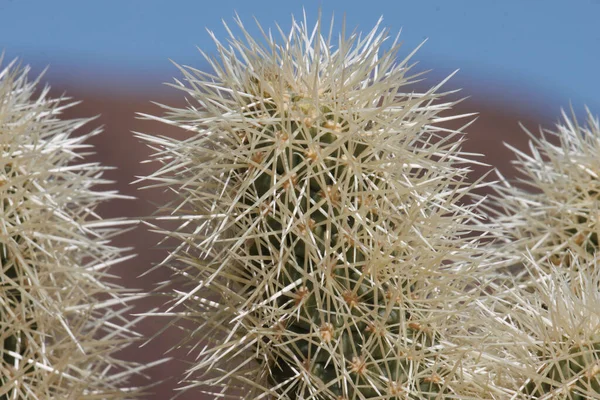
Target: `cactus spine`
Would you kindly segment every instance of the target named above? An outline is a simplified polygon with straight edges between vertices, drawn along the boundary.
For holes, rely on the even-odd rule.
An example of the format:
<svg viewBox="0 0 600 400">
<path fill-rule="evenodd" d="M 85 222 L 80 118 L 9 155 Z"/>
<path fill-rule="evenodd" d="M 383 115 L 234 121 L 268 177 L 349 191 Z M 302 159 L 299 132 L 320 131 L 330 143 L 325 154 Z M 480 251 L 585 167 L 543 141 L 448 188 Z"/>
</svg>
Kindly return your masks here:
<svg viewBox="0 0 600 400">
<path fill-rule="evenodd" d="M 579 125 L 575 118 L 571 118 L 563 112 L 564 123 L 558 123 L 555 131 L 543 130 L 540 138 L 527 131 L 531 139 L 531 156 L 513 148 L 518 158 L 514 163 L 526 176 L 521 180 L 533 191 L 517 187 L 505 181 L 496 187 L 498 194 L 495 200 L 501 211 L 494 216 L 494 221 L 505 229 L 508 248 L 507 253 L 515 255 L 529 250 L 532 258 L 542 266 L 560 265 L 568 269 L 572 264 L 586 266 L 593 262 L 598 251 L 598 233 L 600 229 L 600 160 L 598 156 L 600 148 L 600 124 L 588 111 L 588 125 Z M 572 257 L 580 258 L 580 262 L 573 262 Z"/>
<path fill-rule="evenodd" d="M 528 267 L 527 285 L 520 284 L 517 279 L 502 296 L 502 300 L 483 318 L 487 319 L 488 331 L 493 333 L 497 344 L 488 338 L 487 348 L 497 346 L 501 349 L 488 367 L 495 378 L 493 385 L 505 394 L 498 398 L 509 398 L 517 400 L 563 399 L 574 400 L 600 399 L 600 340 L 598 333 L 600 326 L 600 275 L 596 263 L 577 265 L 581 260 L 572 256 L 569 267 L 577 268 L 577 272 L 565 273 L 563 265 L 540 265 L 532 260 L 524 261 Z"/>
<path fill-rule="evenodd" d="M 475 213 L 459 200 L 473 187 L 464 182 L 467 172 L 460 150 L 461 134 L 436 125 L 459 116 L 441 118 L 438 114 L 452 107 L 437 92 L 441 84 L 423 93 L 403 92 L 415 77 L 408 75 L 408 60 L 395 61 L 399 45 L 395 40 L 387 52 L 382 49 L 388 34 L 376 27 L 366 35 L 342 36 L 336 48 L 332 36 L 322 37 L 320 23 L 311 31 L 305 23 L 293 22 L 290 35 L 281 34 L 281 43 L 269 36 L 266 46 L 252 39 L 238 20 L 245 42 L 232 35 L 228 48 L 215 39 L 221 60 L 207 58 L 215 72 L 209 73 L 181 67 L 186 81 L 174 84 L 190 96 L 187 109 L 168 108 L 166 117 L 148 117 L 192 131 L 190 139 L 180 140 L 138 134 L 159 152 L 154 157 L 164 165 L 146 180 L 180 193 L 179 201 L 162 209 L 182 224 L 163 233 L 177 242 L 176 248 L 163 264 L 174 268 L 188 286 L 186 291 L 178 290 L 170 315 L 191 319 L 199 324 L 184 341 L 194 348 L 198 341 L 208 341 L 186 379 L 188 388 L 197 387 L 215 395 L 225 393 L 241 398 L 319 399 L 406 398 L 416 399 L 460 396 L 478 390 L 470 374 L 461 370 L 460 350 L 448 342 L 447 334 L 455 329 L 465 302 L 471 295 L 480 262 L 478 240 L 464 238 Z"/>
<path fill-rule="evenodd" d="M 46 87 L 36 94 L 37 81 L 27 81 L 28 68 L 20 68 L 14 62 L 0 70 L 0 396 L 2 400 L 48 399 L 121 399 L 134 397 L 137 389 L 124 386 L 139 366 L 113 358 L 114 352 L 132 343 L 134 336 L 125 314 L 130 308 L 125 304 L 134 298 L 106 279 L 108 267 L 127 258 L 122 250 L 109 245 L 110 238 L 119 233 L 127 221 L 101 219 L 94 211 L 99 202 L 119 196 L 113 192 L 95 191 L 96 186 L 108 183 L 99 176 L 105 168 L 95 163 L 75 163 L 84 155 L 85 141 L 100 130 L 81 135 L 73 134 L 89 120 L 60 120 L 59 115 L 69 105 L 62 99 L 50 99 Z"/>
<path fill-rule="evenodd" d="M 562 399 L 579 400 L 600 398 L 600 338 L 597 333 L 600 326 L 600 272 L 598 268 L 598 254 L 600 174 L 600 124 L 588 111 L 588 125 L 579 125 L 575 118 L 570 118 L 563 112 L 564 122 L 558 124 L 555 131 L 544 130 L 538 139 L 531 134 L 530 155 L 515 150 L 518 158 L 515 163 L 526 176 L 520 181 L 534 190 L 529 190 L 517 187 L 504 180 L 496 188 L 498 194 L 495 201 L 499 211 L 492 214 L 492 222 L 497 224 L 504 230 L 503 241 L 498 251 L 506 257 L 513 266 L 525 266 L 504 292 L 494 295 L 501 299 L 488 312 L 500 323 L 495 333 L 504 350 L 503 361 L 491 368 L 497 371 L 504 369 L 512 373 L 512 383 L 502 383 L 516 399 Z"/>
</svg>

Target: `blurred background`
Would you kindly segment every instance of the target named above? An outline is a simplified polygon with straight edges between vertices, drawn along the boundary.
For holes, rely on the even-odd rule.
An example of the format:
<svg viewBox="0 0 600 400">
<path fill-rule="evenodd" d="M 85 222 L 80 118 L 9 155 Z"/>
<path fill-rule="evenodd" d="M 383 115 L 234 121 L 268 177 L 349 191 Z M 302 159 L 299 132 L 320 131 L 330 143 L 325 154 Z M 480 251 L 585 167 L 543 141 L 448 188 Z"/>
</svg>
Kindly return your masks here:
<svg viewBox="0 0 600 400">
<path fill-rule="evenodd" d="M 182 94 L 161 84 L 181 75 L 169 60 L 200 69 L 209 69 L 195 46 L 214 56 L 215 47 L 206 28 L 225 41 L 227 34 L 221 20 L 235 26 L 233 18 L 238 14 L 252 34 L 259 35 L 254 18 L 265 28 L 290 29 L 292 13 L 300 21 L 305 13 L 310 25 L 315 23 L 320 9 L 326 24 L 334 16 L 334 29 L 339 30 L 345 17 L 347 32 L 371 30 L 381 15 L 392 36 L 402 29 L 400 57 L 405 56 L 426 39 L 426 43 L 412 59 L 418 63 L 416 71 L 430 70 L 422 87 L 432 85 L 458 68 L 460 72 L 446 85 L 447 89 L 463 88 L 454 98 L 469 97 L 455 108 L 457 113 L 478 112 L 480 117 L 470 127 L 465 150 L 485 154 L 479 159 L 498 168 L 508 176 L 513 175 L 508 162 L 512 155 L 501 143 L 508 142 L 519 148 L 526 147 L 526 138 L 518 122 L 535 132 L 539 125 L 551 128 L 560 115 L 560 109 L 572 106 L 579 117 L 585 118 L 584 104 L 595 114 L 600 113 L 600 80 L 597 73 L 600 62 L 600 30 L 598 24 L 600 0 L 514 0 L 492 1 L 470 0 L 408 1 L 346 0 L 292 2 L 278 1 L 240 1 L 114 0 L 92 1 L 70 0 L 0 0 L 0 50 L 4 50 L 4 64 L 16 57 L 33 67 L 32 78 L 49 65 L 43 81 L 52 86 L 54 96 L 65 94 L 83 103 L 67 110 L 67 118 L 100 115 L 90 126 L 104 126 L 104 134 L 95 138 L 96 160 L 118 168 L 108 174 L 122 193 L 136 196 L 137 200 L 117 201 L 105 205 L 100 212 L 106 217 L 150 215 L 155 209 L 152 203 L 165 201 L 161 193 L 136 190 L 140 185 L 131 185 L 137 176 L 150 174 L 157 166 L 141 163 L 151 152 L 136 140 L 132 131 L 186 137 L 187 133 L 136 118 L 135 112 L 161 114 L 160 109 L 150 101 L 179 106 L 184 104 Z M 119 238 L 120 245 L 134 247 L 139 257 L 114 269 L 126 286 L 149 290 L 157 283 L 169 278 L 170 272 L 165 269 L 137 278 L 167 253 L 152 246 L 160 238 L 141 227 Z M 171 330 L 141 349 L 131 348 L 122 356 L 147 363 L 160 358 L 165 350 L 178 343 L 182 333 Z M 169 354 L 178 359 L 150 370 L 134 383 L 141 385 L 180 375 L 194 356 L 180 351 Z M 157 385 L 147 399 L 169 399 L 178 383 L 173 379 Z M 156 318 L 146 320 L 137 328 L 149 337 L 165 326 L 166 321 Z M 162 300 L 154 299 L 138 306 L 138 313 L 158 306 Z M 198 399 L 201 395 L 192 391 L 181 395 L 178 399 Z M 474 171 L 474 179 L 490 168 L 480 167 Z"/>
</svg>

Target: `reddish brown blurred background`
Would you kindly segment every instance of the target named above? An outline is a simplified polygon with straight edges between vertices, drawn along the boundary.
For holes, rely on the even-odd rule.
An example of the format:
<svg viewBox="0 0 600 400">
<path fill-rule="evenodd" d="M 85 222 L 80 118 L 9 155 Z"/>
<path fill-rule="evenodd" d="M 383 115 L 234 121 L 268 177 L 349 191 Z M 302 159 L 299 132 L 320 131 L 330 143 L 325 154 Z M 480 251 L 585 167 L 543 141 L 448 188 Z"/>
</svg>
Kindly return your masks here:
<svg viewBox="0 0 600 400">
<path fill-rule="evenodd" d="M 68 110 L 64 116 L 70 118 L 100 115 L 90 126 L 104 126 L 104 132 L 93 140 L 96 152 L 94 159 L 118 168 L 106 174 L 116 182 L 116 187 L 121 193 L 137 197 L 136 200 L 113 201 L 104 205 L 100 211 L 104 217 L 138 217 L 151 215 L 156 209 L 151 202 L 164 202 L 165 198 L 160 191 L 138 191 L 139 185 L 130 184 L 136 177 L 150 174 L 157 166 L 152 164 L 141 164 L 152 151 L 137 140 L 132 132 L 141 132 L 171 136 L 186 137 L 186 133 L 171 127 L 136 118 L 136 113 L 161 114 L 161 109 L 149 101 L 184 106 L 183 97 L 177 91 L 137 92 L 126 94 L 116 89 L 112 93 L 110 87 L 99 90 L 93 88 L 77 87 L 59 82 L 52 81 L 53 92 L 56 96 L 63 93 L 83 103 Z M 518 126 L 519 121 L 535 131 L 540 123 L 546 126 L 553 120 L 539 112 L 540 104 L 509 103 L 503 99 L 515 97 L 502 95 L 502 89 L 493 92 L 473 85 L 468 89 L 452 96 L 456 99 L 466 95 L 471 96 L 454 108 L 456 113 L 479 113 L 477 120 L 468 129 L 468 140 L 463 150 L 485 154 L 478 159 L 499 168 L 509 176 L 512 172 L 508 162 L 511 158 L 511 153 L 501 142 L 507 142 L 524 149 L 526 141 L 525 135 Z M 138 277 L 165 256 L 167 252 L 154 248 L 159 237 L 142 226 L 121 236 L 117 241 L 120 246 L 135 248 L 136 258 L 114 268 L 113 272 L 121 276 L 123 286 L 151 291 L 157 283 L 169 279 L 171 273 L 164 268 L 143 277 Z M 163 357 L 163 353 L 181 340 L 181 334 L 172 329 L 142 348 L 129 348 L 121 357 L 145 363 L 149 363 Z M 172 376 L 181 377 L 186 365 L 184 360 L 192 361 L 193 355 L 187 356 L 182 352 L 172 352 L 175 359 L 147 371 L 147 378 L 139 377 L 135 383 L 141 385 L 158 382 Z M 156 385 L 146 399 L 159 400 L 172 398 L 177 383 L 175 378 Z M 168 321 L 160 318 L 146 318 L 138 327 L 138 331 L 149 337 L 165 326 Z M 162 304 L 163 300 L 159 298 L 152 298 L 139 304 L 135 312 L 144 312 Z M 200 398 L 198 393 L 191 391 L 180 395 L 179 400 L 196 400 Z M 491 168 L 477 167 L 472 175 L 474 180 Z"/>
</svg>

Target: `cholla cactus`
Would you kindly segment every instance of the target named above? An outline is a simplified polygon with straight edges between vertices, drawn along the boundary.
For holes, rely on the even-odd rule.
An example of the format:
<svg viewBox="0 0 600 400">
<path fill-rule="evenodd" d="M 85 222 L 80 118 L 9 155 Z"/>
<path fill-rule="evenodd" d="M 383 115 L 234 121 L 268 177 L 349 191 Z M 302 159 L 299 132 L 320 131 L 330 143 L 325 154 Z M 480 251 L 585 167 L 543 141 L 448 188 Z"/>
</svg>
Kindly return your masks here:
<svg viewBox="0 0 600 400">
<path fill-rule="evenodd" d="M 577 268 L 577 272 L 565 273 L 562 266 L 542 266 L 530 259 L 526 262 L 529 287 L 533 288 L 534 296 L 529 291 L 511 290 L 488 313 L 490 331 L 494 333 L 502 350 L 489 366 L 496 377 L 496 387 L 505 391 L 503 398 L 518 399 L 560 399 L 579 400 L 600 399 L 600 271 L 595 263 L 579 265 L 580 259 L 573 257 L 570 265 Z M 490 341 L 487 346 L 495 345 Z"/>
<path fill-rule="evenodd" d="M 462 370 L 462 349 L 449 342 L 463 308 L 475 288 L 476 269 L 480 266 L 478 237 L 465 238 L 475 217 L 472 206 L 462 204 L 463 197 L 474 185 L 465 184 L 468 167 L 460 150 L 461 134 L 438 126 L 441 122 L 463 116 L 440 117 L 439 113 L 450 109 L 454 103 L 441 101 L 440 84 L 423 93 L 405 92 L 405 87 L 415 79 L 408 75 L 408 59 L 395 61 L 399 45 L 394 41 L 387 52 L 382 50 L 388 35 L 377 26 L 365 36 L 341 37 L 336 48 L 332 36 L 322 37 L 319 24 L 312 31 L 305 23 L 293 22 L 291 31 L 278 42 L 269 32 L 265 46 L 251 38 L 238 19 L 244 41 L 231 34 L 228 48 L 215 39 L 221 60 L 207 58 L 215 73 L 181 67 L 186 80 L 173 85 L 190 95 L 187 109 L 169 108 L 166 117 L 149 117 L 194 133 L 184 140 L 138 134 L 154 148 L 163 167 L 145 179 L 180 194 L 177 201 L 163 207 L 164 219 L 181 221 L 174 230 L 156 229 L 179 243 L 163 264 L 175 269 L 187 284 L 186 290 L 177 290 L 175 302 L 166 314 L 198 322 L 184 340 L 192 350 L 199 348 L 198 360 L 186 377 L 186 388 L 196 387 L 215 396 L 229 395 L 238 398 L 316 399 L 467 398 L 481 392 L 472 373 Z"/>
<path fill-rule="evenodd" d="M 100 132 L 96 130 L 84 135 L 74 136 L 74 132 L 89 120 L 59 120 L 58 115 L 67 106 L 62 99 L 49 99 L 47 87 L 36 94 L 36 83 L 27 80 L 28 68 L 20 69 L 14 62 L 0 71 L 0 400 L 48 399 L 120 399 L 134 397 L 136 389 L 122 387 L 139 366 L 113 358 L 113 353 L 133 342 L 134 335 L 125 316 L 129 308 L 126 303 L 138 296 L 122 294 L 122 289 L 106 280 L 108 267 L 130 257 L 122 255 L 124 250 L 110 246 L 109 239 L 120 232 L 127 221 L 101 219 L 93 209 L 102 201 L 119 197 L 116 193 L 92 190 L 98 185 L 109 183 L 99 177 L 105 168 L 95 163 L 76 163 L 84 154 L 81 150 L 89 147 L 84 141 Z"/>
<path fill-rule="evenodd" d="M 576 265 L 588 266 L 594 259 L 599 248 L 598 237 L 600 228 L 600 124 L 588 111 L 588 126 L 580 126 L 574 118 L 570 119 L 563 111 L 564 123 L 558 124 L 556 131 L 543 130 L 540 139 L 528 132 L 531 138 L 531 156 L 514 149 L 518 157 L 516 165 L 526 176 L 520 181 L 530 188 L 522 189 L 505 182 L 504 186 L 498 186 L 499 195 L 496 200 L 502 211 L 495 216 L 495 221 L 504 226 L 506 232 L 507 254 L 516 255 L 517 259 L 528 250 L 533 258 L 540 266 L 562 265 L 566 268 Z M 580 258 L 580 262 L 574 264 L 572 257 Z"/>
<path fill-rule="evenodd" d="M 496 206 L 500 209 L 493 213 L 493 221 L 503 228 L 503 243 L 498 251 L 514 267 L 521 266 L 519 275 L 504 288 L 500 288 L 489 297 L 493 302 L 480 302 L 491 322 L 487 344 L 488 351 L 497 345 L 496 357 L 489 367 L 499 389 L 506 391 L 508 397 L 515 399 L 600 399 L 600 271 L 598 267 L 598 234 L 600 230 L 600 125 L 588 112 L 588 125 L 583 127 L 563 112 L 564 124 L 558 124 L 556 131 L 544 131 L 539 139 L 531 134 L 530 155 L 514 150 L 519 158 L 515 163 L 526 176 L 519 181 L 529 188 L 519 188 L 504 181 L 502 186 L 497 186 Z"/>
</svg>

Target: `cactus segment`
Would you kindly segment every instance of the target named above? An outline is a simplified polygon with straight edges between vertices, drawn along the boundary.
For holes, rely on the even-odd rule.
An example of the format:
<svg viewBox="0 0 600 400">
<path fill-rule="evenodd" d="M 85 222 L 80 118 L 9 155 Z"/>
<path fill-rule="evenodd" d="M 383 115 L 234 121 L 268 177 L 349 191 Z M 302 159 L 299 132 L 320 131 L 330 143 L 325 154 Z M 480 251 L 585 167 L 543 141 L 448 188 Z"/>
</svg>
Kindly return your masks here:
<svg viewBox="0 0 600 400">
<path fill-rule="evenodd" d="M 600 124 L 588 111 L 587 124 L 581 126 L 574 116 L 570 117 L 563 111 L 563 121 L 559 122 L 554 130 L 542 130 L 540 138 L 527 131 L 530 138 L 531 155 L 514 150 L 517 156 L 515 164 L 524 175 L 522 182 L 527 185 L 528 189 L 507 183 L 496 186 L 498 194 L 494 199 L 498 209 L 492 213 L 494 222 L 505 228 L 506 254 L 529 254 L 549 272 L 551 265 L 561 265 L 567 270 L 572 270 L 574 266 L 593 264 L 598 251 L 598 235 L 600 231 L 600 210 L 599 206 L 600 180 Z M 573 258 L 585 261 L 581 263 Z"/>
<path fill-rule="evenodd" d="M 62 120 L 60 115 L 69 104 L 63 99 L 53 99 L 48 96 L 48 88 L 37 90 L 37 81 L 28 81 L 28 67 L 21 68 L 14 62 L 0 70 L 0 400 L 49 399 L 131 399 L 139 394 L 140 388 L 128 387 L 128 381 L 143 368 L 135 363 L 123 361 L 114 357 L 114 353 L 133 343 L 135 339 L 131 323 L 124 315 L 131 309 L 127 304 L 142 295 L 127 292 L 110 280 L 106 270 L 111 266 L 130 257 L 123 254 L 124 250 L 111 245 L 109 241 L 131 222 L 122 220 L 103 220 L 94 211 L 102 201 L 123 197 L 111 192 L 104 192 L 99 188 L 108 182 L 100 177 L 106 168 L 94 162 L 82 162 L 87 139 L 101 132 L 75 133 L 90 120 Z"/>
<path fill-rule="evenodd" d="M 231 48 L 216 41 L 221 60 L 209 59 L 215 74 L 182 68 L 186 81 L 176 85 L 191 96 L 188 109 L 168 108 L 166 117 L 149 117 L 186 129 L 193 135 L 184 140 L 137 134 L 159 152 L 155 157 L 165 165 L 145 180 L 183 195 L 163 209 L 182 225 L 162 232 L 179 243 L 163 264 L 176 270 L 189 290 L 178 291 L 172 313 L 179 304 L 186 308 L 185 316 L 203 328 L 191 331 L 185 342 L 194 348 L 196 340 L 209 342 L 189 373 L 189 387 L 244 398 L 312 399 L 433 398 L 459 395 L 471 384 L 469 375 L 455 378 L 461 368 L 459 352 L 445 334 L 456 329 L 481 264 L 479 241 L 466 238 L 476 214 L 460 201 L 474 185 L 468 185 L 460 151 L 461 132 L 437 127 L 438 113 L 452 108 L 453 102 L 443 102 L 438 85 L 422 94 L 404 90 L 412 82 L 407 60 L 397 62 L 398 41 L 384 52 L 385 33 L 377 26 L 366 35 L 355 34 L 334 45 L 333 38 L 322 37 L 320 22 L 314 30 L 293 20 L 291 32 L 279 43 L 269 35 L 265 46 L 251 38 L 238 19 L 244 41 L 231 35 Z"/>
</svg>

